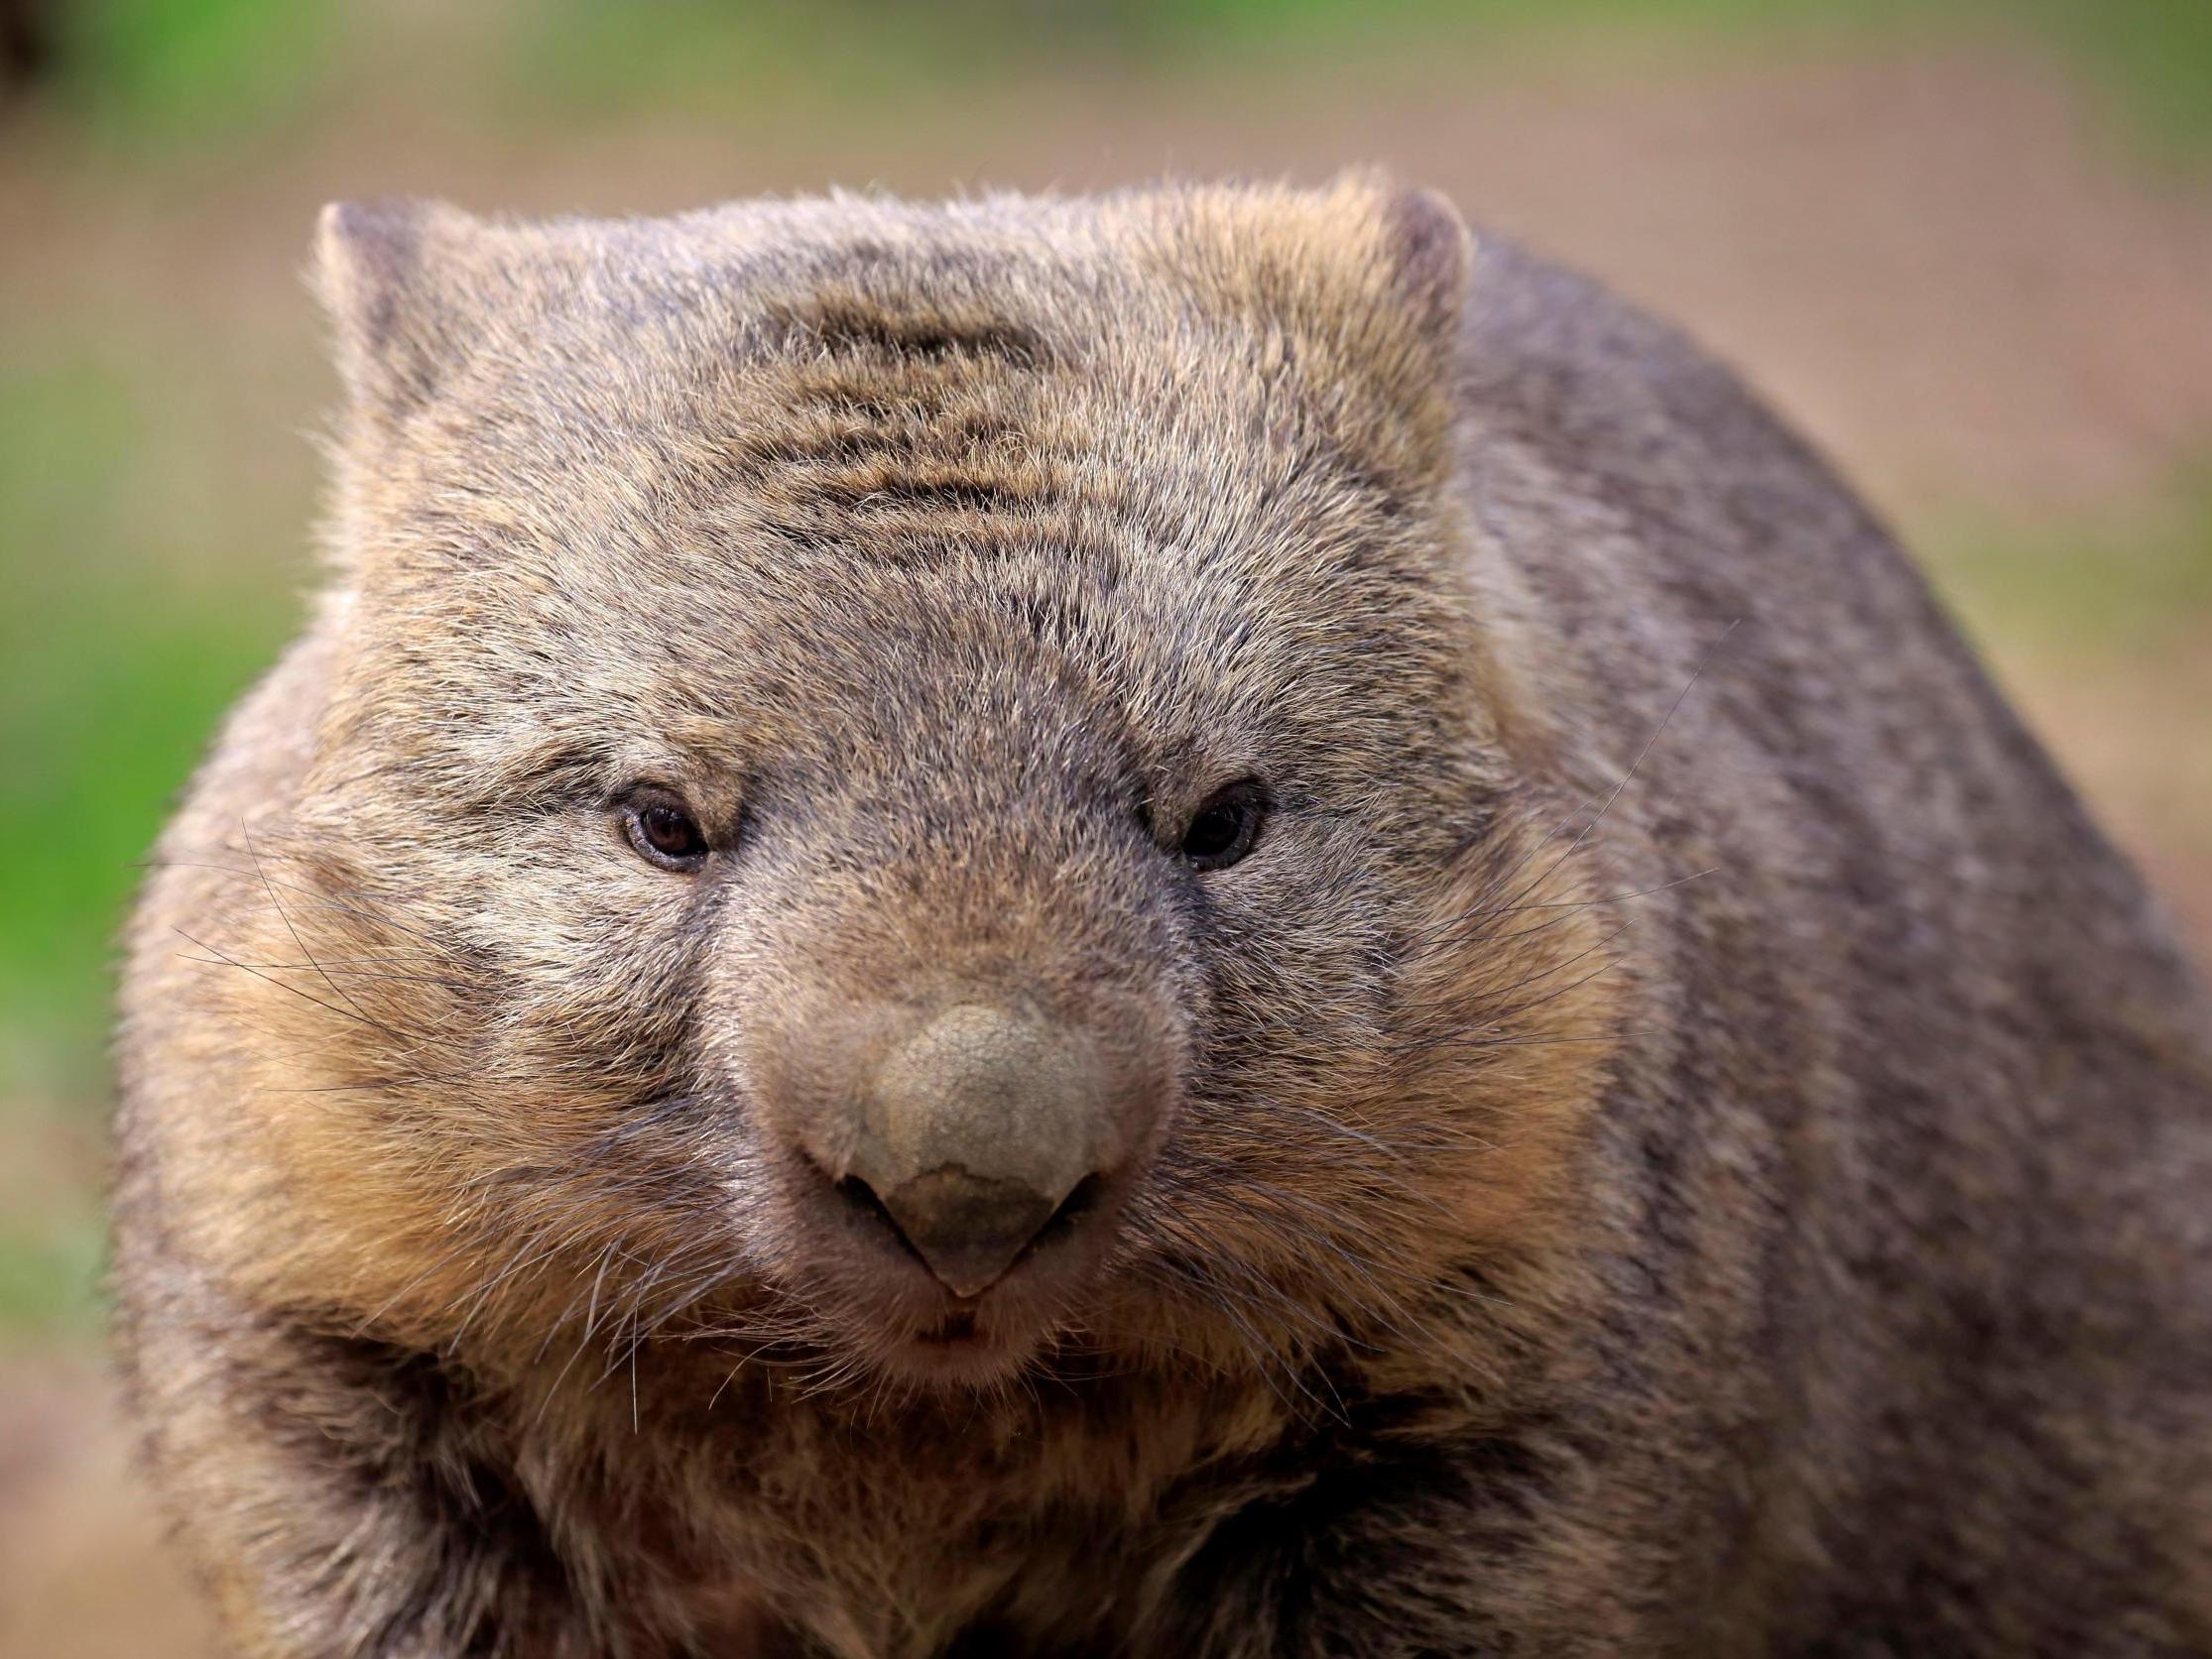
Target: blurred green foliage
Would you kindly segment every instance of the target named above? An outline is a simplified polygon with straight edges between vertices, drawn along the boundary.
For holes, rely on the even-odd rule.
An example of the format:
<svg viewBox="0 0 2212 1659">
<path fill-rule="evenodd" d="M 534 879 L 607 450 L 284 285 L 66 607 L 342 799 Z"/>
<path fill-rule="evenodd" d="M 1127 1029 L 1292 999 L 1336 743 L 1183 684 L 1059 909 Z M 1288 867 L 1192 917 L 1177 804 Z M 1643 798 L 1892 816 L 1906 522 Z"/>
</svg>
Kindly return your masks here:
<svg viewBox="0 0 2212 1659">
<path fill-rule="evenodd" d="M 210 480 L 242 477 L 233 445 L 272 440 L 225 420 L 219 385 L 240 366 L 190 342 L 131 337 L 52 338 L 7 329 L 0 337 L 0 1344 L 86 1335 L 96 1329 L 102 1240 L 97 1111 L 107 1094 L 105 1042 L 121 919 L 157 827 L 226 705 L 275 653 L 297 606 L 271 574 L 273 549 L 299 544 L 307 456 L 288 478 L 280 465 L 266 503 L 224 499 Z"/>
<path fill-rule="evenodd" d="M 2101 4 L 2094 0 L 2024 0 L 2024 10 L 2101 77 L 2137 128 L 2175 151 L 2198 154 L 2212 145 L 2212 4 L 2205 0 L 2124 0 Z"/>
<path fill-rule="evenodd" d="M 886 98 L 928 95 L 1026 70 L 1187 72 L 1282 56 L 1358 54 L 1383 41 L 1400 51 L 1420 38 L 1523 42 L 1560 36 L 1695 36 L 1707 45 L 1807 29 L 1834 33 L 1966 32 L 1999 39 L 2031 35 L 2091 67 L 2138 129 L 2164 144 L 2212 147 L 2212 4 L 2205 0 L 510 0 L 497 5 L 328 7 L 287 0 L 56 0 L 50 26 L 61 95 L 125 143 L 203 141 L 270 129 L 337 95 L 364 61 L 399 63 L 431 76 L 460 63 L 478 105 L 561 121 L 675 109 L 705 113 L 800 101 L 866 110 Z"/>
<path fill-rule="evenodd" d="M 2151 657 L 2189 650 L 2200 640 L 2212 608 L 2212 463 L 2199 463 L 2157 496 L 2123 514 L 2076 521 L 2019 520 L 1986 514 L 1956 514 L 1925 532 L 1920 555 L 1956 605 L 1969 632 L 1984 644 L 2000 641 L 2012 653 L 2056 659 Z"/>
<path fill-rule="evenodd" d="M 104 1223 L 93 1193 L 80 1193 L 62 1216 L 9 1217 L 0 1220 L 0 1346 L 91 1335 L 103 1318 L 98 1290 L 104 1254 Z"/>
<path fill-rule="evenodd" d="M 105 123 L 144 134 L 221 133 L 259 126 L 277 113 L 297 110 L 313 96 L 331 61 L 333 9 L 290 0 L 78 0 L 50 6 L 56 60 L 65 92 L 88 113 Z"/>
<path fill-rule="evenodd" d="M 0 869 L 9 873 L 8 918 L 0 938 L 0 1097 L 97 1098 L 109 974 L 121 909 L 162 815 L 227 702 L 268 659 L 288 623 L 287 595 L 270 591 L 266 547 L 248 561 L 184 557 L 192 494 L 172 487 L 212 434 L 185 382 L 158 390 L 169 360 L 159 356 L 127 370 L 114 356 L 85 348 L 23 351 L 0 367 L 0 586 L 10 597 L 0 612 Z"/>
</svg>

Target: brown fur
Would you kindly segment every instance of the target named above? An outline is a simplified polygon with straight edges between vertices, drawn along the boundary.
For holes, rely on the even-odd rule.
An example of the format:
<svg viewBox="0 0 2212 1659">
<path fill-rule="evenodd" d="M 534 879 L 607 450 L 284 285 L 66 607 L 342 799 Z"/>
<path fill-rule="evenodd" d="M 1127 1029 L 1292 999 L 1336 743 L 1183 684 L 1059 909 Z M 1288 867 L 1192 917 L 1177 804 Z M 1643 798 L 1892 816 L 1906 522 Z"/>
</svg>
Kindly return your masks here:
<svg viewBox="0 0 2212 1659">
<path fill-rule="evenodd" d="M 330 209 L 317 261 L 353 402 L 335 446 L 334 577 L 308 632 L 235 717 L 160 850 L 125 987 L 118 1258 L 122 1342 L 157 1480 L 248 1654 L 2154 1654 L 2212 1652 L 2211 1075 L 2203 1002 L 2146 897 L 1989 689 L 1881 531 L 1718 368 L 1589 287 L 1465 230 L 1435 199 L 1353 178 L 1325 190 L 1200 189 L 923 208 L 866 199 L 740 205 L 661 222 L 481 223 L 437 205 Z M 820 1226 L 795 1128 L 856 1008 L 948 973 L 1003 987 L 1141 1049 L 1164 1114 L 1140 1173 L 1061 1275 L 1018 1270 L 981 1302 L 967 1373 L 915 1369 L 933 1304 Z M 610 806 L 638 778 L 682 789 L 718 851 L 693 878 L 650 868 L 625 845 Z M 1198 879 L 1171 852 L 1208 790 L 1250 773 L 1277 797 L 1252 858 Z"/>
</svg>

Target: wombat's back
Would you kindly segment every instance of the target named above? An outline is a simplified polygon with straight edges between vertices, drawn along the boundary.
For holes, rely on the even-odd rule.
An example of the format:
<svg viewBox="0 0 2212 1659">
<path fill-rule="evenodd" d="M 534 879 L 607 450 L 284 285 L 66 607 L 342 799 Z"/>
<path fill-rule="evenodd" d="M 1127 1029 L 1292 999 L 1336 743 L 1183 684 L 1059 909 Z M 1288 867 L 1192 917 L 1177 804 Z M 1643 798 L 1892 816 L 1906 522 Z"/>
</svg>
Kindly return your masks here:
<svg viewBox="0 0 2212 1659">
<path fill-rule="evenodd" d="M 1644 1313 L 1612 1378 L 1660 1371 L 1635 1432 L 1773 1457 L 1776 1476 L 1745 1493 L 1756 1530 L 1800 1564 L 1738 1585 L 1786 1630 L 1898 1642 L 1896 1652 L 2212 1652 L 2212 1019 L 2166 918 L 1988 682 L 1912 568 L 1849 493 L 1728 374 L 1673 333 L 1576 278 L 1494 243 L 1478 255 L 1462 375 L 1466 495 L 1574 726 L 1591 733 L 1590 814 L 1565 826 L 1622 891 L 1667 887 L 1624 910 L 1641 1008 L 1604 1115 L 1603 1156 L 1634 1220 L 1615 1270 Z"/>
</svg>

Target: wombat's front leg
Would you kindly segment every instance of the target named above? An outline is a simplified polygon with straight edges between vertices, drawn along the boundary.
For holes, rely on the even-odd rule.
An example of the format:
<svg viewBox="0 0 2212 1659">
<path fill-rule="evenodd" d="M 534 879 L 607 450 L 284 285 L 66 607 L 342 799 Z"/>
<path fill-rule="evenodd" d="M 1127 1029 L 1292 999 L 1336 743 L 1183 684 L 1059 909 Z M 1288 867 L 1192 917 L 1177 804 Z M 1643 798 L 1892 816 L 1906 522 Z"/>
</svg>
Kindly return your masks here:
<svg viewBox="0 0 2212 1659">
<path fill-rule="evenodd" d="M 130 1272 L 123 1317 L 128 1374 L 150 1432 L 146 1450 L 171 1491 L 192 1494 L 192 1507 L 173 1517 L 203 1574 L 213 1585 L 233 1651 L 263 1659 L 369 1654 L 385 1659 L 445 1659 L 454 1654 L 560 1659 L 633 1652 L 584 1605 L 534 1509 L 431 1359 L 296 1326 L 246 1308 L 193 1274 Z"/>
<path fill-rule="evenodd" d="M 1128 1651 L 1187 1654 L 1205 1659 L 1599 1659 L 1671 1650 L 1616 1587 L 1635 1581 L 1620 1544 L 1567 1500 L 1575 1479 L 1557 1451 L 1503 1428 L 1481 1435 L 1447 1433 L 1369 1443 L 1349 1436 L 1336 1461 L 1254 1498 L 1216 1527 L 1128 1644 Z"/>
</svg>

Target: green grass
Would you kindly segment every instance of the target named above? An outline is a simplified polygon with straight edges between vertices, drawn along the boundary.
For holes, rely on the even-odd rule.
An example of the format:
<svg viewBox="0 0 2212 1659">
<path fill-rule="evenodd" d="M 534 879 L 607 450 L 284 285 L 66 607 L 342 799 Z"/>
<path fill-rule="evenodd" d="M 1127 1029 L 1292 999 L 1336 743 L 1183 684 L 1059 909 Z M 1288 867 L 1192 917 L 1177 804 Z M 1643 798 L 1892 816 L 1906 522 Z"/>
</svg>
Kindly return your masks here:
<svg viewBox="0 0 2212 1659">
<path fill-rule="evenodd" d="M 2025 10 L 2045 33 L 2091 73 L 2135 129 L 2176 158 L 2200 158 L 2212 152 L 2212 4 L 2204 0 L 2126 0 L 2100 5 L 2094 0 L 2023 0 Z"/>
<path fill-rule="evenodd" d="M 0 1347 L 41 1345 L 60 1340 L 84 1340 L 98 1333 L 105 1313 L 101 1288 L 105 1244 L 104 1220 L 89 1197 L 81 1208 L 63 1220 L 26 1223 L 11 1219 L 0 1223 Z"/>
<path fill-rule="evenodd" d="M 1474 44 L 1490 55 L 1565 39 L 1677 40 L 1709 51 L 1792 34 L 1874 41 L 1910 32 L 2022 40 L 2076 61 L 2138 135 L 2175 156 L 2212 155 L 2212 5 L 2205 0 L 1114 0 L 1090 5 L 1034 0 L 962 0 L 925 7 L 871 0 L 732 6 L 709 0 L 540 0 L 518 8 L 503 83 L 525 109 L 615 118 L 678 107 L 700 114 L 800 103 L 858 106 L 984 86 L 1026 73 L 1112 70 L 1222 75 L 1247 64 L 1303 59 L 1339 63 L 1438 44 Z"/>
<path fill-rule="evenodd" d="M 184 134 L 217 140 L 256 133 L 308 109 L 336 63 L 334 7 L 287 0 L 90 0 L 56 8 L 63 90 L 74 112 L 97 132 L 124 139 L 173 140 Z"/>
<path fill-rule="evenodd" d="M 330 7 L 281 0 L 84 0 L 59 9 L 61 100 L 102 137 L 150 151 L 263 135 L 336 104 L 371 78 L 402 102 L 438 103 L 425 88 L 448 86 L 467 107 L 513 124 L 834 108 L 853 118 L 894 114 L 883 105 L 960 96 L 1015 76 L 1126 70 L 1220 73 L 1246 62 L 1301 57 L 1331 62 L 1443 41 L 1478 42 L 1487 53 L 1564 36 L 1672 37 L 1709 49 L 1800 30 L 1864 38 L 1938 30 L 2034 41 L 2079 62 L 2138 131 L 2178 154 L 2212 155 L 2212 4 L 2197 0 L 953 0 L 923 5 L 892 0 L 539 0 L 428 8 L 375 0 Z"/>
<path fill-rule="evenodd" d="M 2052 662 L 2087 659 L 2118 665 L 2199 648 L 2212 624 L 2212 458 L 2174 478 L 2169 488 L 2118 517 L 2021 521 L 1991 514 L 1956 515 L 1927 529 L 1919 538 L 1924 559 L 1971 632 L 1984 643 L 2001 642 L 2013 652 Z"/>
<path fill-rule="evenodd" d="M 165 362 L 141 363 L 135 380 L 105 355 L 81 350 L 50 351 L 0 367 L 0 583 L 11 599 L 0 611 L 0 867 L 11 874 L 6 923 L 0 936 L 0 1096 L 56 1099 L 99 1098 L 110 961 L 121 914 L 155 831 L 222 708 L 273 654 L 293 609 L 289 595 L 269 581 L 273 548 L 254 547 L 246 559 L 212 560 L 192 539 L 223 532 L 196 519 L 179 481 L 228 435 L 208 428 L 187 380 L 157 396 Z"/>
<path fill-rule="evenodd" d="M 296 609 L 288 590 L 269 576 L 305 514 L 306 455 L 255 487 L 247 459 L 272 436 L 225 417 L 221 381 L 248 370 L 217 343 L 194 346 L 106 338 L 0 342 L 0 869 L 7 872 L 0 942 L 0 1345 L 82 1339 L 98 1330 L 102 1226 L 98 1179 L 114 944 L 146 851 L 222 709 L 275 652 Z"/>
</svg>

